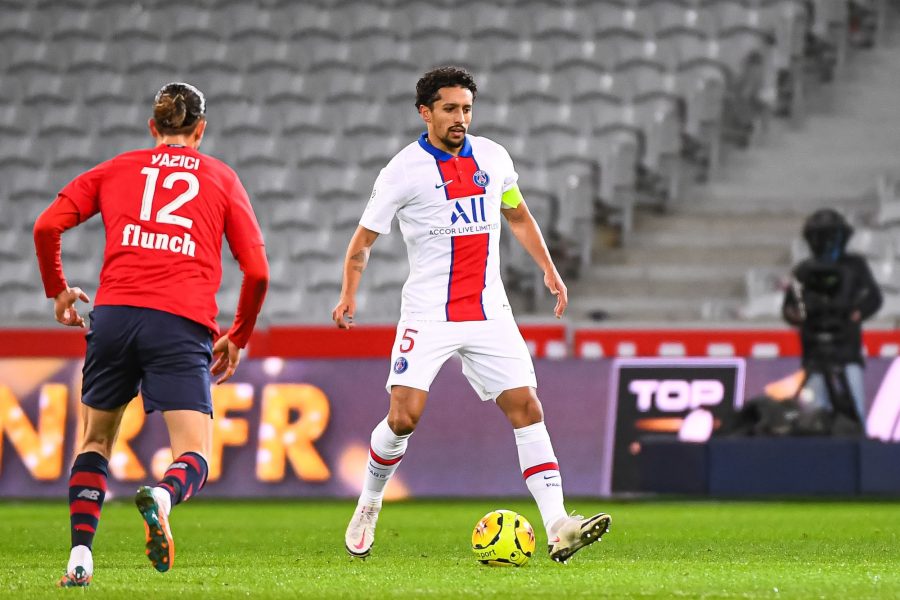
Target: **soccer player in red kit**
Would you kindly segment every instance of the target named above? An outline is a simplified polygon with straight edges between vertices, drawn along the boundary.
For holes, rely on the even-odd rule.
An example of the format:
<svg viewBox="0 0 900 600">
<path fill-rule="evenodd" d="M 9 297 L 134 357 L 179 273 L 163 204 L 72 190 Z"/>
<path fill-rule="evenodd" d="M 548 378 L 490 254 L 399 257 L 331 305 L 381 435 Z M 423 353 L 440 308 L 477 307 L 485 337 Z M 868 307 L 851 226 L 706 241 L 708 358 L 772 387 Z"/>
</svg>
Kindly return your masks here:
<svg viewBox="0 0 900 600">
<path fill-rule="evenodd" d="M 74 178 L 36 221 L 34 239 L 46 296 L 54 299 L 56 321 L 66 326 L 86 326 L 74 303 L 91 301 L 82 290 L 66 282 L 61 263 L 61 233 L 100 213 L 107 236 L 98 292 L 90 318 L 82 387 L 83 436 L 70 473 L 69 494 L 72 547 L 66 573 L 58 584 L 64 587 L 89 585 L 93 575 L 92 544 L 107 487 L 108 463 L 124 410 L 140 389 L 145 412 L 161 411 L 168 429 L 174 460 L 155 487 L 141 486 L 134 499 L 145 524 L 147 556 L 158 571 L 169 571 L 174 559 L 174 544 L 168 521 L 171 508 L 198 493 L 205 483 L 212 432 L 211 372 L 220 384 L 232 377 L 253 329 L 268 286 L 268 266 L 261 232 L 244 188 L 233 170 L 217 159 L 197 152 L 206 128 L 204 95 L 187 83 L 168 83 L 157 93 L 148 127 L 157 145 L 121 154 Z M 223 234 L 244 275 L 233 327 L 218 339 L 216 293 L 221 281 L 221 242 Z"/>
</svg>

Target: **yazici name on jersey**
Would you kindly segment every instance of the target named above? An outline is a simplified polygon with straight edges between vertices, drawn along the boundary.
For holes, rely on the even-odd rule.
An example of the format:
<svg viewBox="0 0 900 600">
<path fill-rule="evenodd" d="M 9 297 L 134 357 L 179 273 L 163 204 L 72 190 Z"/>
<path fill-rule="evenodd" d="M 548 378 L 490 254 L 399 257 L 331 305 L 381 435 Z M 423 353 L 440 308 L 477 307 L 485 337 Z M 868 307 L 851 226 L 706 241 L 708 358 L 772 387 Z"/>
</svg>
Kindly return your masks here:
<svg viewBox="0 0 900 600">
<path fill-rule="evenodd" d="M 473 196 L 459 199 L 451 206 L 450 219 L 450 226 L 429 228 L 429 236 L 446 236 L 467 235 L 479 233 L 485 233 L 498 230 L 500 223 L 487 223 L 485 212 L 485 196 Z"/>
</svg>

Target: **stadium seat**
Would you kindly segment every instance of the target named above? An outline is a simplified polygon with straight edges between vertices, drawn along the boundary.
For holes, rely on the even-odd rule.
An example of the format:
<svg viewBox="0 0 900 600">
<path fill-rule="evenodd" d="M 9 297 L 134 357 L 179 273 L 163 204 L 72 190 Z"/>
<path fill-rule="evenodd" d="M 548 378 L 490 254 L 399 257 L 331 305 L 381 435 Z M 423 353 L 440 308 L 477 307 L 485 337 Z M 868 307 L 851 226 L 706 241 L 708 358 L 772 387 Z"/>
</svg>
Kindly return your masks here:
<svg viewBox="0 0 900 600">
<path fill-rule="evenodd" d="M 411 58 L 410 41 L 406 39 L 399 39 L 393 31 L 386 30 L 371 29 L 357 34 L 349 41 L 349 61 L 359 69 L 365 72 L 369 72 L 384 64 L 401 63 L 410 65 L 410 68 L 415 69 L 415 65 Z"/>
<path fill-rule="evenodd" d="M 250 59 L 244 54 L 238 55 L 227 42 L 207 37 L 192 37 L 179 40 L 178 44 L 173 46 L 177 55 L 185 57 L 190 72 L 202 76 L 208 77 L 213 74 L 226 73 L 236 73 Z"/>
<path fill-rule="evenodd" d="M 385 32 L 390 32 L 396 35 L 407 37 L 410 29 L 409 16 L 409 11 L 402 10 L 386 7 L 379 3 L 375 3 L 362 0 L 356 0 L 341 3 L 336 9 L 335 24 L 339 29 L 343 37 L 351 39 L 369 34 L 374 31 Z"/>
<path fill-rule="evenodd" d="M 94 138 L 82 136 L 55 136 L 49 153 L 53 169 L 59 172 L 70 172 L 74 175 L 91 168 L 98 163 L 95 149 Z"/>
<path fill-rule="evenodd" d="M 376 110 L 386 103 L 398 101 L 411 102 L 414 97 L 416 84 L 421 74 L 414 63 L 399 60 L 395 61 L 385 61 L 366 73 L 366 86 L 369 91 L 365 96 L 369 98 L 373 95 L 381 101 L 374 106 L 370 99 L 368 110 Z"/>
<path fill-rule="evenodd" d="M 270 224 L 273 230 L 285 230 L 294 231 L 302 229 L 309 233 L 322 225 L 322 209 L 312 197 L 299 195 L 292 190 L 285 190 L 284 194 L 279 199 L 270 199 L 260 205 L 260 209 L 264 208 L 268 216 Z M 294 249 L 293 243 L 288 248 Z"/>
<path fill-rule="evenodd" d="M 171 80 L 171 75 L 179 69 L 175 66 L 181 62 L 176 63 L 175 58 L 170 52 L 170 47 L 156 39 L 139 37 L 137 38 L 121 38 L 112 40 L 110 55 L 117 70 L 133 75 L 143 71 L 148 77 L 150 73 Z"/>
<path fill-rule="evenodd" d="M 20 228 L 16 227 L 8 227 L 10 223 L 7 220 L 0 224 L 0 264 L 4 264 L 7 262 L 22 262 L 22 249 L 33 246 L 32 238 L 24 231 Z"/>
<path fill-rule="evenodd" d="M 402 299 L 400 288 L 388 288 L 382 291 L 367 292 L 361 296 L 357 306 L 357 313 L 361 316 L 356 320 L 371 324 L 376 323 L 393 324 L 399 319 Z M 334 305 L 336 299 L 331 302 Z"/>
<path fill-rule="evenodd" d="M 131 78 L 119 72 L 111 71 L 89 71 L 78 78 L 79 84 L 79 95 L 80 101 L 92 110 L 117 104 L 128 104 L 136 101 L 135 92 L 138 88 L 133 84 Z M 156 90 L 147 89 L 141 98 L 151 99 Z"/>
<path fill-rule="evenodd" d="M 77 97 L 75 79 L 67 76 L 45 73 L 34 76 L 26 83 L 23 98 L 24 103 L 34 109 L 44 108 L 49 110 L 53 107 L 66 105 L 71 102 L 73 98 Z"/>
<path fill-rule="evenodd" d="M 426 31 L 424 32 L 414 32 L 410 37 L 410 56 L 422 70 L 448 64 L 468 65 L 471 52 L 469 42 L 454 32 L 440 31 Z"/>
<path fill-rule="evenodd" d="M 655 28 L 652 14 L 646 10 L 642 10 L 638 7 L 612 2 L 597 2 L 589 5 L 594 27 L 594 35 L 598 38 L 604 38 L 619 35 L 624 33 L 642 38 L 651 35 Z"/>
<path fill-rule="evenodd" d="M 571 123 L 569 113 L 570 105 L 561 102 L 561 99 L 550 94 L 531 93 L 514 98 L 517 113 L 522 115 L 523 122 L 527 124 L 530 130 L 535 130 L 545 126 L 552 126 L 561 123 Z"/>
<path fill-rule="evenodd" d="M 529 43 L 521 40 L 515 32 L 489 30 L 480 32 L 473 33 L 468 44 L 468 55 L 473 60 L 477 60 L 480 69 L 493 68 L 508 62 L 528 61 Z"/>
<path fill-rule="evenodd" d="M 342 271 L 343 273 L 343 257 L 339 258 L 321 259 L 312 260 L 306 273 L 306 289 L 309 291 L 325 291 L 333 293 L 335 301 L 340 290 Z"/>
<path fill-rule="evenodd" d="M 56 69 L 50 56 L 51 44 L 46 41 L 39 39 L 24 38 L 15 40 L 14 44 L 5 45 L 4 71 L 10 75 L 23 74 L 28 75 L 40 73 L 53 73 Z"/>
<path fill-rule="evenodd" d="M 541 69 L 546 71 L 551 69 L 556 65 L 567 61 L 581 59 L 594 60 L 595 44 L 575 36 L 570 32 L 555 30 L 547 30 L 535 35 L 531 40 L 532 49 L 530 55 L 530 60 Z"/>
<path fill-rule="evenodd" d="M 323 33 L 300 38 L 294 37 L 291 41 L 292 46 L 300 59 L 301 63 L 312 71 L 326 69 L 335 65 L 346 65 L 355 67 L 351 61 L 351 45 L 349 41 L 341 39 L 332 33 L 327 34 Z"/>
<path fill-rule="evenodd" d="M 0 137 L 11 139 L 22 137 L 29 131 L 36 128 L 36 124 L 37 118 L 25 107 L 16 103 L 0 104 Z M 48 114 L 55 115 L 57 111 L 52 111 Z M 0 142 L 0 148 L 4 147 Z"/>
<path fill-rule="evenodd" d="M 269 323 L 273 324 L 302 322 L 301 298 L 304 294 L 303 290 L 299 288 L 289 289 L 290 290 L 272 289 L 267 293 L 266 300 L 261 311 L 260 317 Z"/>
<path fill-rule="evenodd" d="M 651 6 L 654 17 L 656 34 L 662 31 L 683 28 L 695 31 L 706 37 L 714 36 L 719 27 L 715 12 L 716 3 L 712 4 L 713 8 L 696 6 L 689 3 L 671 2 L 656 2 Z"/>
<path fill-rule="evenodd" d="M 308 73 L 309 88 L 316 96 L 316 100 L 333 101 L 345 95 L 362 94 L 366 93 L 366 79 L 364 75 L 356 70 L 353 66 L 346 62 L 333 62 L 329 63 L 322 63 L 310 69 Z"/>
<path fill-rule="evenodd" d="M 514 35 L 518 32 L 528 31 L 530 24 L 526 21 L 526 17 L 516 10 L 514 6 L 500 2 L 475 2 L 468 7 L 471 15 L 471 24 L 467 31 L 470 36 L 482 36 L 489 35 L 493 32 L 506 32 Z"/>
<path fill-rule="evenodd" d="M 260 75 L 265 74 L 269 76 L 271 80 L 278 76 L 290 76 L 300 70 L 306 69 L 312 57 L 306 54 L 292 41 L 273 41 L 266 43 L 257 43 L 249 42 L 240 47 L 235 46 L 237 50 L 243 52 L 244 60 L 237 63 L 244 65 L 244 72 L 249 75 Z"/>
<path fill-rule="evenodd" d="M 335 231 L 324 225 L 326 220 L 323 215 L 323 207 L 311 201 L 308 209 L 309 223 L 301 226 L 284 228 L 280 233 L 285 239 L 287 253 L 292 260 L 309 261 L 315 259 L 322 259 L 333 258 L 335 249 L 342 245 L 346 248 L 351 237 L 342 237 L 338 238 Z"/>
<path fill-rule="evenodd" d="M 392 290 L 398 293 L 408 277 L 409 269 L 409 265 L 407 261 L 399 260 L 391 260 L 379 257 L 370 260 L 366 269 L 367 288 L 377 292 L 381 291 Z"/>
<path fill-rule="evenodd" d="M 491 73 L 489 82 L 490 88 L 489 92 L 495 99 L 515 101 L 534 94 L 555 94 L 556 90 L 550 89 L 550 77 L 544 74 L 537 63 L 517 61 L 515 62 L 507 62 L 496 67 Z"/>
</svg>

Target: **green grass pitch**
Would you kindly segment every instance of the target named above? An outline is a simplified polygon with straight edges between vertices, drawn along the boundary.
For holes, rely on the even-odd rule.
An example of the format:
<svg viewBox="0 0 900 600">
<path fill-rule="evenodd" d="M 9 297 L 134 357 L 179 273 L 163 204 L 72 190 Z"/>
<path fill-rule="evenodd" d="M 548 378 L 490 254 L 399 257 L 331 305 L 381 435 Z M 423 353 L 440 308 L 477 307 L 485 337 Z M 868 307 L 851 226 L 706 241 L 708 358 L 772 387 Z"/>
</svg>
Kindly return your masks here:
<svg viewBox="0 0 900 600">
<path fill-rule="evenodd" d="M 93 598 L 343 598 L 561 598 L 574 597 L 649 598 L 900 598 L 900 504 L 873 502 L 633 502 L 568 501 L 569 506 L 586 513 L 601 509 L 613 514 L 612 530 L 601 542 L 581 551 L 568 565 L 556 565 L 547 558 L 544 537 L 539 531 L 537 554 L 522 568 L 491 568 L 476 564 L 469 547 L 470 533 L 478 518 L 493 508 L 509 508 L 524 513 L 540 530 L 537 509 L 527 500 L 414 501 L 385 504 L 372 557 L 364 561 L 348 558 L 343 550 L 343 532 L 353 504 L 345 501 L 286 501 L 222 502 L 197 500 L 177 508 L 171 520 L 177 551 L 173 570 L 165 574 L 155 572 L 143 555 L 143 529 L 135 507 L 124 501 L 107 503 L 95 544 L 95 579 L 89 589 L 54 589 L 68 558 L 68 510 L 62 498 L 59 502 L 0 503 L 0 596 L 21 598 L 89 595 Z"/>
</svg>

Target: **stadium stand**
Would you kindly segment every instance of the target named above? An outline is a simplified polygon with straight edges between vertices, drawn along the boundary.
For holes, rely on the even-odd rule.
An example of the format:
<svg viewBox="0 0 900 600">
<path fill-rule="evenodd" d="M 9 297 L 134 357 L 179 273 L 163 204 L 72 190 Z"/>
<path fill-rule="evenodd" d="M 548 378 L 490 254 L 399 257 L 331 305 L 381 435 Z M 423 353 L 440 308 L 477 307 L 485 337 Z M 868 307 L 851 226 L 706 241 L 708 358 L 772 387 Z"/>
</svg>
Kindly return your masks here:
<svg viewBox="0 0 900 600">
<path fill-rule="evenodd" d="M 379 168 L 422 129 L 412 103 L 415 80 L 427 68 L 447 62 L 472 68 L 481 89 L 472 131 L 506 144 L 519 167 L 526 197 L 566 273 L 594 285 L 597 224 L 614 226 L 625 247 L 634 236 L 635 210 L 644 205 L 664 210 L 683 198 L 690 183 L 717 177 L 726 155 L 724 131 L 735 121 L 751 143 L 773 115 L 802 120 L 809 72 L 828 82 L 847 61 L 853 47 L 871 47 L 883 34 L 888 6 L 876 0 L 712 0 L 488 1 L 453 3 L 395 0 L 323 0 L 300 3 L 270 0 L 254 4 L 227 0 L 46 0 L 39 2 L 0 2 L 0 196 L 5 214 L 0 231 L 4 299 L 0 324 L 22 323 L 34 317 L 37 298 L 31 252 L 23 253 L 35 216 L 73 175 L 118 152 L 149 144 L 144 123 L 151 93 L 167 80 L 191 80 L 208 94 L 210 127 L 203 150 L 235 166 L 253 199 L 268 241 L 275 283 L 263 317 L 273 322 L 326 322 L 340 283 L 340 259 Z M 399 289 L 407 270 L 401 241 L 394 236 L 377 244 L 360 310 L 389 322 L 399 314 Z M 65 234 L 67 275 L 87 289 L 97 285 L 101 228 L 95 223 L 88 231 Z M 524 308 L 535 307 L 542 283 L 514 243 L 503 263 L 511 290 L 523 292 Z M 707 305 L 698 316 L 754 317 L 773 313 L 751 307 L 772 292 L 771 277 L 748 270 L 744 311 Z M 900 280 L 894 262 L 897 233 L 869 236 L 859 229 L 857 243 L 868 244 L 882 282 Z M 883 181 L 876 222 L 880 228 L 900 221 L 896 185 Z M 228 320 L 241 278 L 227 266 L 219 302 Z M 753 114 L 744 113 L 748 94 L 754 99 Z"/>
</svg>

